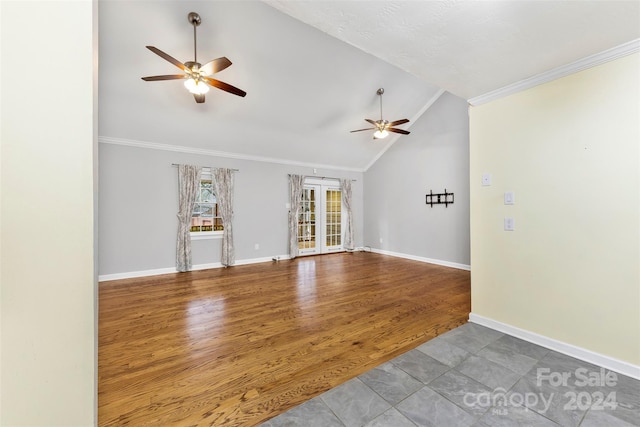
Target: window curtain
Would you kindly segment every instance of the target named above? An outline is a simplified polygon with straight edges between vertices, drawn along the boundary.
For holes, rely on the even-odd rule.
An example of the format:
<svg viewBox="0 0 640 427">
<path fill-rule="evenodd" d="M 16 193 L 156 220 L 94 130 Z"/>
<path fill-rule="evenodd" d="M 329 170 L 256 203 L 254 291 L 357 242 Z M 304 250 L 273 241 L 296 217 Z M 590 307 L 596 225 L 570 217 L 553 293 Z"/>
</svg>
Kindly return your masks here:
<svg viewBox="0 0 640 427">
<path fill-rule="evenodd" d="M 289 255 L 291 259 L 297 257 L 299 253 L 298 246 L 298 221 L 300 210 L 300 198 L 301 200 L 303 190 L 305 177 L 302 175 L 295 175 L 291 174 L 289 177 L 289 198 L 290 206 L 288 222 L 289 236 Z"/>
<path fill-rule="evenodd" d="M 352 203 L 352 181 L 349 179 L 340 179 L 342 198 L 346 213 L 346 224 L 343 247 L 348 251 L 354 251 L 354 231 L 353 226 Z"/>
<path fill-rule="evenodd" d="M 233 178 L 233 170 L 224 168 L 211 168 L 213 183 L 218 209 L 218 213 L 221 218 L 223 226 L 222 248 L 221 263 L 226 267 L 235 264 L 235 252 L 233 240 L 233 231 L 232 227 L 233 211 L 233 191 L 234 187 Z"/>
<path fill-rule="evenodd" d="M 200 178 L 201 168 L 196 166 L 179 164 L 178 169 L 179 199 L 179 210 L 177 214 L 179 223 L 178 228 L 176 248 L 176 269 L 180 272 L 190 271 L 192 266 L 191 247 L 190 228 L 194 205 L 200 186 Z"/>
</svg>

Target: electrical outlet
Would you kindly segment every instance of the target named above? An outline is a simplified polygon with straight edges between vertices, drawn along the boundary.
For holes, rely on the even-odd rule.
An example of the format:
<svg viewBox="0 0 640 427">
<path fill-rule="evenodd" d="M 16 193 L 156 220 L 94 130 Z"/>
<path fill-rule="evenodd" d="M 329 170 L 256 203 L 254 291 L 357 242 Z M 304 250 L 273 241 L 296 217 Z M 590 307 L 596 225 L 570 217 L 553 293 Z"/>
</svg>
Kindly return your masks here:
<svg viewBox="0 0 640 427">
<path fill-rule="evenodd" d="M 259 250 L 259 244 L 257 243 L 254 244 L 254 249 L 257 250 Z"/>
<path fill-rule="evenodd" d="M 515 229 L 515 220 L 512 218 L 504 218 L 504 230 L 507 231 L 514 231 Z"/>
<path fill-rule="evenodd" d="M 484 173 L 482 176 L 482 186 L 490 186 L 492 182 L 492 177 L 490 173 Z"/>
</svg>

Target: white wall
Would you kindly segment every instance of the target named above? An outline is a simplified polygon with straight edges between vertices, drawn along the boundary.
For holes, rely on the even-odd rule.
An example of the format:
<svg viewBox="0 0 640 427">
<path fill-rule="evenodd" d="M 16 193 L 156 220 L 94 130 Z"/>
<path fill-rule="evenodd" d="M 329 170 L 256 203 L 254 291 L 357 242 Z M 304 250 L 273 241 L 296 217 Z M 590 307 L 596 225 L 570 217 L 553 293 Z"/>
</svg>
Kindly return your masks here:
<svg viewBox="0 0 640 427">
<path fill-rule="evenodd" d="M 234 199 L 234 239 L 237 262 L 281 256 L 288 253 L 287 210 L 289 173 L 313 175 L 312 168 L 257 161 L 226 158 L 105 143 L 100 143 L 100 276 L 174 268 L 178 197 L 177 182 L 177 170 L 171 163 L 185 163 L 203 166 L 236 168 Z M 362 173 L 324 169 L 316 169 L 319 176 L 357 179 L 353 184 L 355 235 L 356 245 L 362 245 Z M 193 266 L 220 263 L 221 239 L 192 241 Z M 259 244 L 259 250 L 254 250 L 255 244 Z"/>
<path fill-rule="evenodd" d="M 635 365 L 640 365 L 640 167 L 640 54 L 634 54 L 470 110 L 471 166 L 471 223 L 472 313 Z M 503 193 L 508 190 L 515 191 L 516 205 L 503 205 Z M 515 218 L 516 231 L 503 232 L 503 217 Z M 482 173 L 492 173 L 493 184 L 487 188 L 480 185 Z"/>
<path fill-rule="evenodd" d="M 469 246 L 469 160 L 468 109 L 466 101 L 445 92 L 410 128 L 411 134 L 400 137 L 391 147 L 365 174 L 364 211 L 365 225 L 364 244 L 376 249 L 468 268 L 470 263 Z M 431 189 L 435 193 L 441 193 L 445 190 L 454 193 L 455 201 L 453 205 L 435 205 L 431 207 L 426 204 L 425 196 Z M 381 143 L 372 140 L 372 144 Z"/>
<path fill-rule="evenodd" d="M 96 281 L 94 269 L 94 185 L 93 170 L 96 110 L 94 53 L 95 35 L 93 23 L 96 6 L 91 0 L 79 1 L 4 1 L 0 2 L 1 18 L 2 58 L 0 83 L 2 96 L 1 127 L 1 242 L 0 269 L 1 291 L 1 380 L 0 424 L 8 426 L 93 426 L 96 419 Z"/>
</svg>

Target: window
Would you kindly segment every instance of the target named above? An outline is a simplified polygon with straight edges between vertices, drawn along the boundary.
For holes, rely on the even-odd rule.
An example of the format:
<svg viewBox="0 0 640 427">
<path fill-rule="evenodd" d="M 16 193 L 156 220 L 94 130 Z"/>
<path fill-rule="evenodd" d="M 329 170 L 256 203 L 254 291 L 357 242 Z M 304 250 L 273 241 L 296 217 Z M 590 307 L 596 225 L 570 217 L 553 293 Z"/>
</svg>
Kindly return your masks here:
<svg viewBox="0 0 640 427">
<path fill-rule="evenodd" d="M 219 216 L 215 193 L 214 193 L 211 173 L 203 170 L 201 174 L 200 187 L 193 210 L 190 230 L 192 237 L 201 236 L 212 236 L 221 235 L 223 230 L 222 220 Z"/>
</svg>

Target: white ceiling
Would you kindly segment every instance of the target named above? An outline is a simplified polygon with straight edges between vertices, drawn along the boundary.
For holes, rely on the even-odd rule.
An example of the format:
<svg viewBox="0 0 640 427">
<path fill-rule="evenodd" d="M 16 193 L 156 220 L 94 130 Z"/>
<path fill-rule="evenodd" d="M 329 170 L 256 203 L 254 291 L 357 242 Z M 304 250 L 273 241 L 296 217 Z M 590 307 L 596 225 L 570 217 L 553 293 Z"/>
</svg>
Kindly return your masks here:
<svg viewBox="0 0 640 427">
<path fill-rule="evenodd" d="M 558 0 L 536 1 L 526 0 L 472 1 L 297 1 L 266 0 L 269 4 L 298 19 L 401 68 L 464 99 L 473 98 L 524 79 L 603 51 L 640 37 L 640 1 L 576 1 Z"/>
<path fill-rule="evenodd" d="M 406 118 L 415 121 L 443 89 L 467 100 L 640 37 L 640 1 L 267 1 L 140 1 L 99 0 L 99 130 L 101 137 L 187 147 L 238 157 L 267 159 L 287 163 L 363 170 L 397 138 L 398 143 L 421 143 L 419 134 L 373 141 L 370 132 L 350 133 L 353 129 L 369 127 L 363 118 L 379 119 L 378 88 L 384 86 L 383 111 L 386 120 Z M 179 81 L 143 82 L 142 76 L 179 73 L 178 69 L 143 47 L 151 44 L 182 61 L 193 60 L 193 30 L 186 17 L 191 10 L 199 13 L 203 22 L 198 28 L 198 62 L 226 55 L 234 64 L 214 77 L 247 91 L 245 99 L 212 88 L 205 104 L 197 104 Z M 400 127 L 410 129 L 411 123 Z"/>
</svg>

